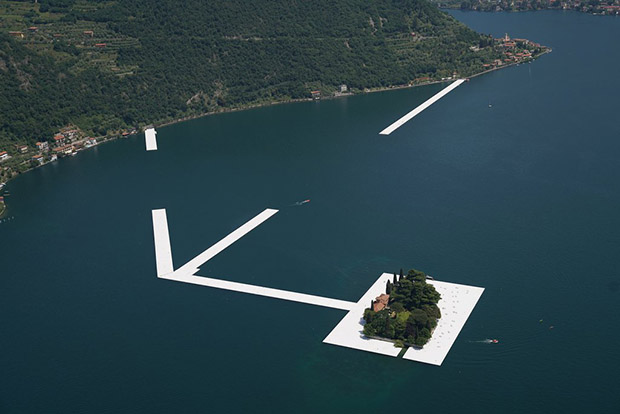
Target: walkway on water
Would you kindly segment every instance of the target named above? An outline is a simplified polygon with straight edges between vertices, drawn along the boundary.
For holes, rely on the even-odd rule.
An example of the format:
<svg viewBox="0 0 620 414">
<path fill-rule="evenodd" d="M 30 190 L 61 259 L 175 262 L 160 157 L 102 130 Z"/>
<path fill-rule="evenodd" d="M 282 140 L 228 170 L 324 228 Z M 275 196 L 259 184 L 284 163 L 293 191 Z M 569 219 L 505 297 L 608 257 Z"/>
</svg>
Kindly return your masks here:
<svg viewBox="0 0 620 414">
<path fill-rule="evenodd" d="M 356 303 L 341 300 L 294 292 L 204 277 L 194 275 L 199 271 L 199 267 L 227 248 L 231 245 L 278 212 L 274 209 L 266 209 L 215 244 L 175 271 L 173 265 L 166 211 L 165 209 L 152 210 L 157 271 L 158 278 L 193 284 L 281 299 L 349 311 Z"/>
<path fill-rule="evenodd" d="M 394 131 L 419 114 L 460 85 L 466 80 L 461 79 L 454 82 L 426 101 L 414 109 L 380 132 L 381 135 L 390 135 Z"/>
</svg>

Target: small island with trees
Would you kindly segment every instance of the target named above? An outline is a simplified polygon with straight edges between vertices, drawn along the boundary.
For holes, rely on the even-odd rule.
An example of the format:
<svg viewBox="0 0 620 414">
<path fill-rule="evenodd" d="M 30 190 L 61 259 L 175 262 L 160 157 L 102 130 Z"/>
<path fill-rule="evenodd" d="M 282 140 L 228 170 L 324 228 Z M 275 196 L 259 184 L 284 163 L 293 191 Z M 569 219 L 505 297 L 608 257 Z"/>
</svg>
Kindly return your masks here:
<svg viewBox="0 0 620 414">
<path fill-rule="evenodd" d="M 402 268 L 398 276 L 395 272 L 393 281 L 388 280 L 386 286 L 386 293 L 381 295 L 371 302 L 371 307 L 366 309 L 363 317 L 365 321 L 363 332 L 367 337 L 385 340 L 393 341 L 398 348 L 407 346 L 422 347 L 428 342 L 441 316 L 441 312 L 437 304 L 441 297 L 432 284 L 427 283 L 427 275 L 421 271 L 412 269 L 404 276 Z"/>
</svg>

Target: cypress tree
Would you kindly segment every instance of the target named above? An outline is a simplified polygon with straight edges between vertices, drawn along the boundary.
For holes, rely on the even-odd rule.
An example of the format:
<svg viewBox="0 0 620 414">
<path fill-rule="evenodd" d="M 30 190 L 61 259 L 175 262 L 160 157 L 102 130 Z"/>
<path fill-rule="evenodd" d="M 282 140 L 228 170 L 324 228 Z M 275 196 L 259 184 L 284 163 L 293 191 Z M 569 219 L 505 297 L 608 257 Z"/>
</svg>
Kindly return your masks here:
<svg viewBox="0 0 620 414">
<path fill-rule="evenodd" d="M 395 272 L 393 275 L 393 282 L 395 285 L 398 281 L 397 279 L 397 275 Z"/>
<path fill-rule="evenodd" d="M 399 275 L 399 281 L 404 275 L 403 270 L 401 267 Z"/>
<path fill-rule="evenodd" d="M 373 309 L 374 305 L 374 300 L 371 299 L 370 311 L 371 310 L 375 310 Z"/>
<path fill-rule="evenodd" d="M 386 294 L 390 295 L 392 288 L 392 286 L 389 280 L 388 279 L 386 286 Z"/>
</svg>

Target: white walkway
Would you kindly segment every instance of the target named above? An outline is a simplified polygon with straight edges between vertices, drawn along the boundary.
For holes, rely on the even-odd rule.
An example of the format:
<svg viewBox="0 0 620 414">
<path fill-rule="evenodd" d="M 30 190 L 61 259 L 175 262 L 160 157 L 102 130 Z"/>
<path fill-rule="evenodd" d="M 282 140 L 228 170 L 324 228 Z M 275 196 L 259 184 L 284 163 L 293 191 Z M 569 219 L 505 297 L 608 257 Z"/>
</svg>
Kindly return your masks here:
<svg viewBox="0 0 620 414">
<path fill-rule="evenodd" d="M 198 276 L 190 275 L 182 275 L 175 272 L 167 275 L 160 278 L 186 283 L 228 290 L 291 301 L 326 307 L 350 311 L 356 304 L 352 302 L 306 294 L 265 287 L 258 286 Z"/>
<path fill-rule="evenodd" d="M 173 264 L 167 219 L 166 210 L 164 209 L 157 209 L 152 211 L 154 238 L 157 273 L 158 278 L 162 276 L 173 272 Z"/>
<path fill-rule="evenodd" d="M 275 214 L 279 211 L 278 210 L 272 209 L 265 209 L 265 210 L 244 224 L 215 244 L 175 271 L 176 274 L 193 275 L 198 271 L 200 266 L 224 250 Z"/>
<path fill-rule="evenodd" d="M 157 131 L 153 128 L 149 128 L 145 130 L 145 134 L 146 150 L 149 151 L 157 150 L 157 144 L 156 137 Z"/>
<path fill-rule="evenodd" d="M 453 90 L 464 82 L 465 80 L 461 79 L 454 82 L 429 99 L 401 118 L 380 132 L 381 135 L 388 135 L 397 129 L 416 116 Z"/>
</svg>

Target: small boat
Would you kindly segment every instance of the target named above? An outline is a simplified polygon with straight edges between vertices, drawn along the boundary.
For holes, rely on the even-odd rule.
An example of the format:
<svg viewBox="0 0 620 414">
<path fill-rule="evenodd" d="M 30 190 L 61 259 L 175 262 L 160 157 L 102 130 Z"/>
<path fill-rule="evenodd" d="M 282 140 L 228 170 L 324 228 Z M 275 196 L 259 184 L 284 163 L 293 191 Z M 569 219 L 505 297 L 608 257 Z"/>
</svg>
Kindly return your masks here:
<svg viewBox="0 0 620 414">
<path fill-rule="evenodd" d="M 494 344 L 500 343 L 499 342 L 499 340 L 497 339 L 493 339 L 490 341 Z"/>
</svg>

